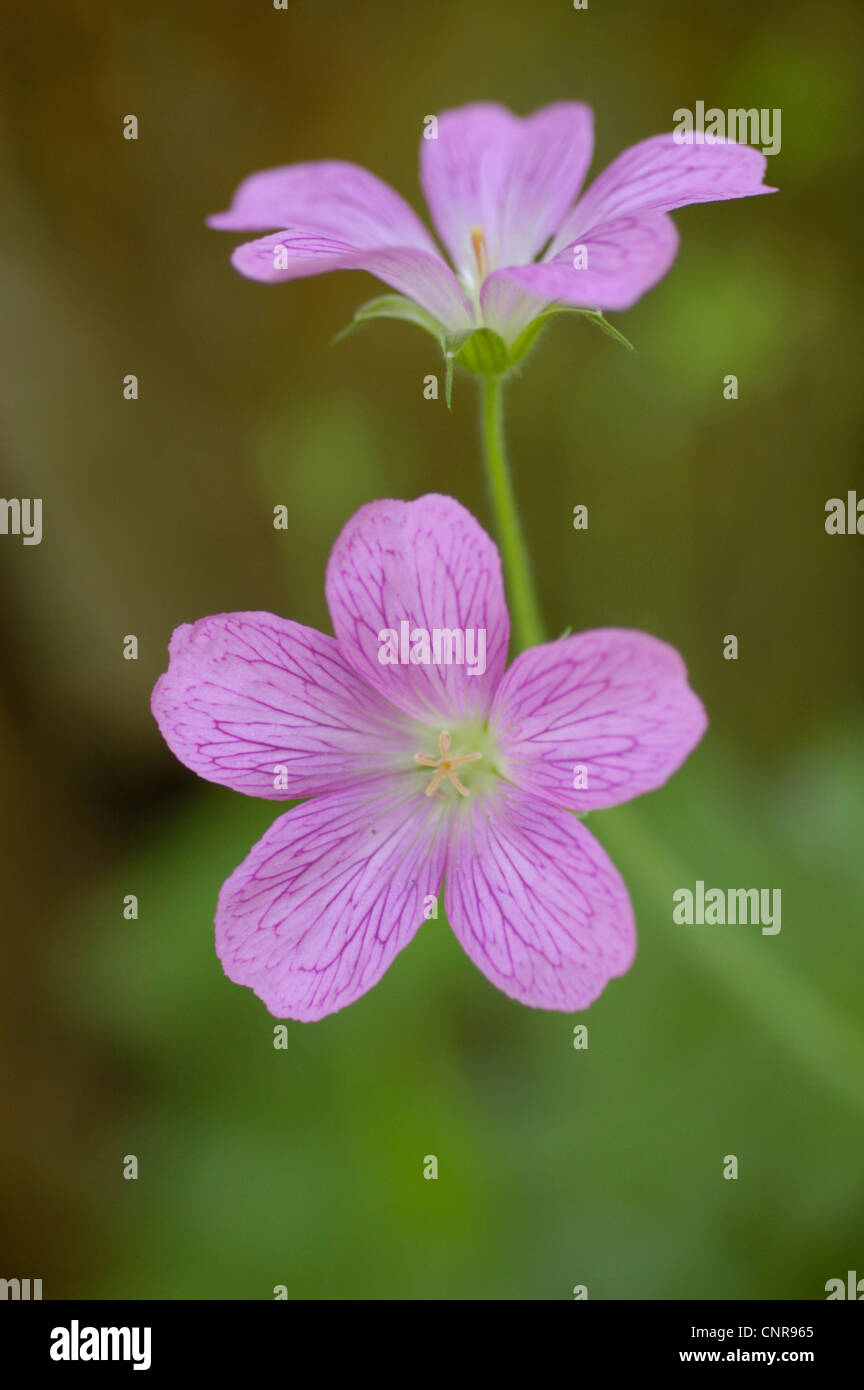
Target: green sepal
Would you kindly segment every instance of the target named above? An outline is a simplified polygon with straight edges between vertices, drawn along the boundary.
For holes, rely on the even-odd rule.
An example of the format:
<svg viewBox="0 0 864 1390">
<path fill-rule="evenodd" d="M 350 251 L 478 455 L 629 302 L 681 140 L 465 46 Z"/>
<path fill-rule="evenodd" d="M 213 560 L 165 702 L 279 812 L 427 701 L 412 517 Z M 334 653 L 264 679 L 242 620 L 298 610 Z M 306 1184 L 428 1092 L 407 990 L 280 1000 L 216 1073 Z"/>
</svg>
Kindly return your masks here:
<svg viewBox="0 0 864 1390">
<path fill-rule="evenodd" d="M 504 341 L 497 332 L 488 328 L 481 328 L 470 333 L 457 355 L 459 364 L 473 374 L 485 376 L 499 376 L 506 372 L 512 364 L 511 355 Z"/>
<path fill-rule="evenodd" d="M 523 360 L 533 348 L 546 327 L 549 320 L 555 316 L 554 311 L 547 311 L 531 321 L 516 339 L 509 350 L 511 364 L 515 366 Z"/>
<path fill-rule="evenodd" d="M 607 321 L 601 311 L 563 305 L 558 305 L 547 310 L 531 321 L 515 341 L 510 351 L 511 364 L 515 365 L 523 359 L 533 347 L 542 331 L 552 319 L 564 314 L 576 314 L 586 318 L 607 335 L 631 352 L 635 350 L 633 345 L 623 334 Z"/>
<path fill-rule="evenodd" d="M 446 335 L 442 326 L 434 316 L 413 301 L 403 296 L 394 294 L 381 296 L 369 301 L 356 310 L 352 322 L 332 339 L 333 344 L 342 341 L 366 323 L 377 318 L 397 319 L 412 323 L 424 330 L 443 344 Z"/>
<path fill-rule="evenodd" d="M 447 409 L 451 408 L 454 363 L 464 343 L 471 335 L 471 331 L 451 333 L 431 314 L 411 299 L 397 294 L 379 296 L 356 309 L 352 322 L 332 339 L 332 345 L 342 341 L 368 322 L 382 318 L 400 320 L 414 324 L 436 339 L 442 351 L 445 370 L 445 394 Z"/>
<path fill-rule="evenodd" d="M 352 322 L 332 339 L 333 345 L 342 341 L 368 322 L 381 318 L 400 320 L 414 324 L 436 339 L 442 351 L 445 370 L 445 398 L 448 410 L 452 407 L 452 387 L 454 366 L 457 362 L 471 374 L 489 377 L 502 376 L 518 365 L 529 353 L 550 321 L 563 314 L 576 314 L 586 318 L 629 351 L 635 350 L 629 340 L 607 321 L 601 311 L 561 305 L 551 307 L 532 320 L 509 348 L 498 332 L 486 327 L 454 333 L 449 333 L 434 316 L 411 299 L 391 293 L 369 301 L 356 310 Z"/>
<path fill-rule="evenodd" d="M 607 321 L 601 311 L 594 311 L 579 310 L 575 312 L 581 312 L 589 321 L 593 323 L 607 336 L 621 345 L 627 350 L 631 352 L 635 351 L 634 345 L 616 328 Z"/>
<path fill-rule="evenodd" d="M 459 358 L 460 351 L 468 338 L 472 335 L 470 330 L 466 332 L 444 335 L 440 339 L 445 365 L 445 396 L 447 408 L 451 410 L 452 400 L 452 385 L 455 361 Z"/>
</svg>

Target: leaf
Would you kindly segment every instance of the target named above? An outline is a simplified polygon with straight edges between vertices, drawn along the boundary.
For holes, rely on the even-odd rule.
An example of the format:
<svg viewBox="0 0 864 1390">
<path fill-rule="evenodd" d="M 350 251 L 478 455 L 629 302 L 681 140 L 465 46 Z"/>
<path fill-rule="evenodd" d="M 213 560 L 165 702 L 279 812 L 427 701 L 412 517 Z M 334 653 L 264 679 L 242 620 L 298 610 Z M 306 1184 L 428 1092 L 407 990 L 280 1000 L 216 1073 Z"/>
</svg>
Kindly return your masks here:
<svg viewBox="0 0 864 1390">
<path fill-rule="evenodd" d="M 352 322 L 332 339 L 332 345 L 342 341 L 368 322 L 378 318 L 397 319 L 412 323 L 424 330 L 443 344 L 446 335 L 442 325 L 427 311 L 413 301 L 403 296 L 394 294 L 381 296 L 369 301 L 356 310 Z"/>
</svg>

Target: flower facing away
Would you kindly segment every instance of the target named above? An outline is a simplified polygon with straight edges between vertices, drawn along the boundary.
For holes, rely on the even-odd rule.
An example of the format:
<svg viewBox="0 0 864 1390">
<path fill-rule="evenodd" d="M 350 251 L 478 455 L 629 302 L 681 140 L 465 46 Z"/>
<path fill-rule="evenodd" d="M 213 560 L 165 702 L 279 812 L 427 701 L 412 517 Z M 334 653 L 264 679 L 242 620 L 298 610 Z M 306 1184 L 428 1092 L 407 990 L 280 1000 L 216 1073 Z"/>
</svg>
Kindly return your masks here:
<svg viewBox="0 0 864 1390">
<path fill-rule="evenodd" d="M 467 342 L 475 331 L 484 330 L 487 371 L 504 371 L 528 351 L 544 315 L 563 306 L 596 312 L 627 309 L 667 273 L 677 253 L 678 237 L 669 212 L 687 205 L 774 192 L 762 183 L 766 161 L 758 150 L 730 141 L 699 145 L 677 143 L 672 132 L 649 138 L 625 151 L 579 196 L 593 153 L 593 114 L 585 104 L 560 101 L 521 119 L 499 104 L 476 103 L 442 113 L 421 141 L 420 178 L 434 227 L 451 260 L 450 267 L 420 219 L 398 193 L 362 167 L 341 160 L 301 163 L 254 174 L 238 187 L 230 210 L 208 218 L 209 226 L 230 231 L 271 233 L 235 248 L 232 262 L 245 277 L 273 283 L 340 269 L 366 269 L 398 292 L 358 310 L 358 320 L 381 315 L 413 319 L 438 337 L 447 356 L 461 350 L 464 365 L 471 366 Z"/>
<path fill-rule="evenodd" d="M 222 887 L 216 915 L 216 948 L 229 979 L 252 988 L 275 1017 L 314 1021 L 347 1005 L 372 988 L 434 910 L 443 883 L 447 919 L 467 954 L 493 984 L 524 1005 L 568 1011 L 585 1008 L 632 963 L 635 947 L 633 912 L 616 867 L 579 819 L 580 813 L 620 803 L 663 784 L 693 750 L 707 725 L 702 704 L 689 688 L 682 659 L 670 646 L 641 632 L 606 628 L 574 635 L 524 651 L 505 672 L 509 624 L 497 547 L 469 512 L 450 498 L 430 494 L 413 502 L 379 501 L 364 506 L 346 523 L 330 557 L 325 589 L 336 637 L 263 612 L 223 614 L 182 626 L 172 636 L 169 668 L 153 690 L 152 710 L 170 750 L 196 774 L 251 796 L 303 802 L 280 816 Z"/>
</svg>

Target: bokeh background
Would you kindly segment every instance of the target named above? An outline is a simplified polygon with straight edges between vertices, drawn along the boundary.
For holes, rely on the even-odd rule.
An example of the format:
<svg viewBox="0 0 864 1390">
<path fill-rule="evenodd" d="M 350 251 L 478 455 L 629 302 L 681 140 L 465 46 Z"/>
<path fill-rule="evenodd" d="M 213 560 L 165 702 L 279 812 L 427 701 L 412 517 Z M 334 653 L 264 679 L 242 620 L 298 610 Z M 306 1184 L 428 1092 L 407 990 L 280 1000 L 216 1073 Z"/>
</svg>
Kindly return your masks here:
<svg viewBox="0 0 864 1390">
<path fill-rule="evenodd" d="M 565 1299 L 582 1283 L 592 1298 L 823 1298 L 826 1279 L 864 1268 L 864 1020 L 861 1007 L 864 796 L 861 615 L 863 538 L 826 536 L 824 502 L 864 483 L 854 464 L 861 328 L 849 291 L 860 275 L 861 221 L 851 173 L 861 154 L 861 7 L 847 4 L 594 0 L 580 13 L 565 0 L 441 0 L 435 5 L 204 0 L 130 5 L 68 1 L 5 7 L 2 70 L 2 493 L 45 499 L 42 546 L 0 537 L 2 880 L 2 1276 L 42 1277 L 46 1297 L 271 1298 L 278 1283 L 294 1298 Z M 768 167 L 779 196 L 680 211 L 681 255 L 670 277 L 617 323 L 638 349 L 630 355 L 577 318 L 556 323 L 509 395 L 510 450 L 550 631 L 609 624 L 644 627 L 680 647 L 712 718 L 710 734 L 679 776 L 652 798 L 589 818 L 629 882 L 639 918 L 640 955 L 588 1013 L 589 1050 L 573 1049 L 574 1017 L 524 1010 L 498 994 L 468 962 L 443 920 L 428 923 L 371 995 L 319 1025 L 289 1024 L 287 1050 L 273 1049 L 273 1021 L 253 995 L 225 981 L 211 945 L 216 892 L 276 810 L 198 781 L 170 757 L 148 712 L 172 628 L 210 612 L 263 607 L 328 630 L 322 582 L 330 544 L 355 507 L 376 497 L 452 491 L 487 523 L 472 380 L 457 377 L 453 410 L 422 398 L 423 375 L 440 370 L 434 343 L 405 324 L 381 323 L 334 347 L 329 342 L 378 285 L 359 273 L 262 288 L 230 270 L 231 238 L 203 226 L 249 171 L 295 160 L 339 156 L 372 167 L 421 207 L 416 160 L 423 115 L 480 97 L 526 111 L 558 98 L 584 98 L 596 108 L 596 171 L 626 145 L 669 127 L 679 106 L 782 108 L 782 151 Z M 701 878 L 710 885 L 781 888 L 783 929 L 674 927 L 671 893 Z M 588 533 L 572 531 L 574 504 L 589 505 Z M 722 378 L 739 375 L 740 400 L 723 400 Z M 724 1155 L 739 1156 L 739 1181 L 722 1180 Z M 125 374 L 139 375 L 140 399 L 122 399 Z M 440 1180 L 423 1180 L 424 1155 L 438 1155 Z M 121 138 L 127 113 L 141 122 L 137 143 Z M 126 1154 L 139 1157 L 139 1181 L 122 1179 Z M 727 633 L 741 642 L 737 663 L 721 656 Z M 127 633 L 140 641 L 138 662 L 121 658 Z M 289 508 L 288 532 L 271 527 L 277 503 Z M 121 914 L 128 893 L 141 900 L 137 922 Z"/>
</svg>

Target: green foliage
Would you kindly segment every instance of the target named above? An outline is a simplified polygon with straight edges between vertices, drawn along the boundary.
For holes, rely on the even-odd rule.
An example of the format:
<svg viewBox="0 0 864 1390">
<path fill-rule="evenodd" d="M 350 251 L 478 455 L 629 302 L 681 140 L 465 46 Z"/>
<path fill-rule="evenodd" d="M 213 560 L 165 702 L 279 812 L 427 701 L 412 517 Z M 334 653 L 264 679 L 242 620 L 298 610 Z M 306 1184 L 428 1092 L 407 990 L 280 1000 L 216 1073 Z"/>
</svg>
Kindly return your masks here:
<svg viewBox="0 0 864 1390">
<path fill-rule="evenodd" d="M 95 1297 L 271 1297 L 274 1284 L 285 1283 L 292 1298 L 568 1298 L 574 1283 L 587 1282 L 591 1297 L 819 1298 L 826 1278 L 847 1268 L 864 1236 L 861 1214 L 851 1218 L 863 1160 L 860 1113 L 801 1057 L 825 1043 L 796 1012 L 802 983 L 838 1023 L 852 1011 L 861 967 L 861 933 L 825 936 L 863 896 L 864 868 L 854 848 L 864 837 L 864 771 L 858 739 L 814 747 L 801 767 L 784 768 L 762 791 L 727 752 L 700 753 L 665 790 L 637 805 L 588 817 L 628 879 L 639 923 L 640 950 L 631 974 L 611 984 L 589 1013 L 572 1017 L 523 1009 L 492 989 L 464 956 L 442 916 L 427 923 L 375 990 L 349 1009 L 315 1025 L 288 1023 L 288 1050 L 273 1048 L 274 1021 L 251 993 L 224 980 L 212 945 L 212 916 L 219 885 L 280 808 L 207 788 L 162 829 L 120 881 L 106 883 L 68 923 L 85 940 L 75 964 L 65 961 L 55 989 L 72 994 L 93 1044 L 114 1056 L 125 1080 L 123 1106 L 99 1120 L 98 1152 L 138 1153 L 142 1176 L 113 1202 L 113 1262 L 85 1293 Z M 671 892 L 699 876 L 723 885 L 757 883 L 783 887 L 785 925 L 776 939 L 741 929 L 673 926 Z M 770 962 L 796 983 L 783 1019 L 783 997 L 762 998 L 746 977 Z M 810 862 L 800 852 L 841 794 L 845 816 Z M 118 922 L 117 897 L 129 879 L 142 885 L 140 921 Z M 730 1152 L 740 1159 L 739 1181 L 722 1180 L 722 1160 Z M 588 1051 L 572 1048 L 576 1021 L 588 1023 Z M 421 1176 L 427 1153 L 439 1158 L 438 1181 Z M 799 787 L 800 813 L 790 814 L 789 786 Z M 789 1051 L 787 1032 L 799 1029 L 799 1049 Z"/>
</svg>

